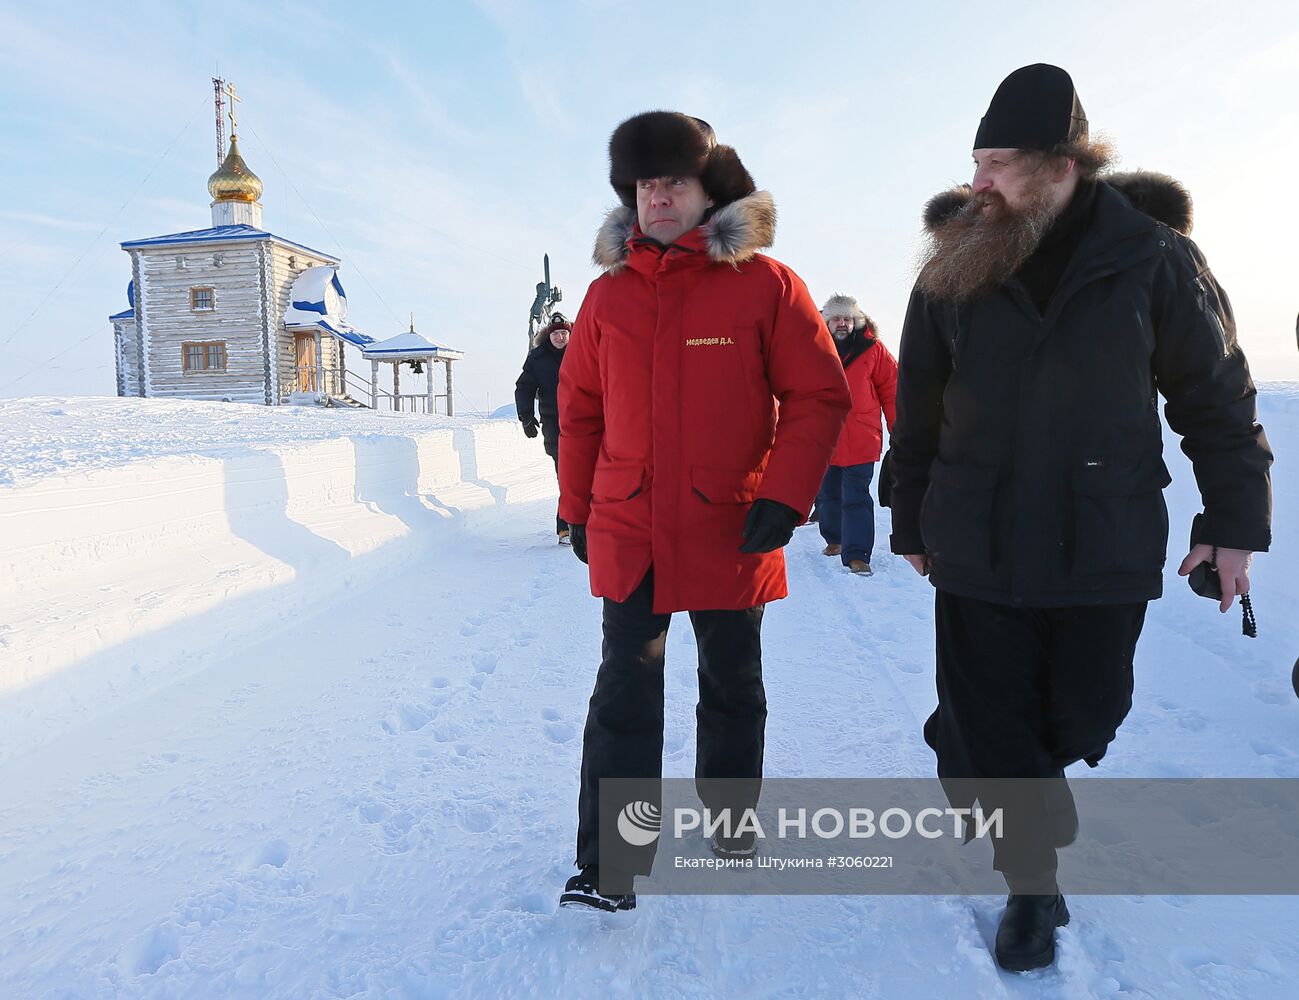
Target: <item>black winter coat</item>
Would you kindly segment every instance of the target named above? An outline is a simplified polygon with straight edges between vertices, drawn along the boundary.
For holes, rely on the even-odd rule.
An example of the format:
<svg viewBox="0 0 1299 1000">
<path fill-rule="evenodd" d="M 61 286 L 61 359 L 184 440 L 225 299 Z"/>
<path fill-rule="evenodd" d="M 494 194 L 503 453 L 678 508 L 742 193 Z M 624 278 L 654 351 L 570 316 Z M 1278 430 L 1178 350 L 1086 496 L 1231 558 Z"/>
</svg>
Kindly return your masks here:
<svg viewBox="0 0 1299 1000">
<path fill-rule="evenodd" d="M 547 453 L 552 453 L 558 446 L 559 426 L 557 395 L 560 367 L 565 351 L 557 349 L 547 341 L 528 352 L 516 385 L 515 397 L 518 419 L 525 424 L 535 421 L 534 400 L 539 411 L 543 439 Z"/>
<path fill-rule="evenodd" d="M 1204 507 L 1193 528 L 1194 541 L 1253 551 L 1267 550 L 1270 540 L 1270 449 L 1256 417 L 1255 390 L 1236 338 L 1231 308 L 1196 244 L 1133 204 L 1190 226 L 1190 199 L 1172 179 L 1142 173 L 1098 184 L 1091 222 L 1041 314 L 1018 278 L 960 307 L 913 291 L 901 340 L 896 424 L 891 438 L 893 552 L 931 554 L 931 583 L 943 591 L 1003 604 L 1042 607 L 1138 602 L 1160 597 L 1169 526 L 1162 490 L 1168 484 L 1156 392 L 1164 395 L 1166 418 L 1193 464 Z M 947 217 L 935 218 L 936 198 L 926 220 L 936 226 Z M 939 195 L 949 209 L 961 200 Z"/>
</svg>

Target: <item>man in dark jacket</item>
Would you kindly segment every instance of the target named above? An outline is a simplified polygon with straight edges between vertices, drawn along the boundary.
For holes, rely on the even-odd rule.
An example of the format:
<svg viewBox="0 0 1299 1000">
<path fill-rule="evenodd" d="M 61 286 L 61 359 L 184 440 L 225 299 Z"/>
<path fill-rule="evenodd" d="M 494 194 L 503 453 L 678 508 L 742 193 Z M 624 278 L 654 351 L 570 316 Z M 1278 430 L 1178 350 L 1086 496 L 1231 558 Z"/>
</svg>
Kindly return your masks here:
<svg viewBox="0 0 1299 1000">
<path fill-rule="evenodd" d="M 557 395 L 560 367 L 571 332 L 571 324 L 562 314 L 556 313 L 541 333 L 539 344 L 526 357 L 521 374 L 516 382 L 515 396 L 517 415 L 528 438 L 536 438 L 538 431 L 537 410 L 540 417 L 540 427 L 545 453 L 552 458 L 558 476 L 559 426 Z M 569 527 L 556 512 L 556 529 L 558 540 L 563 544 L 569 542 Z"/>
<path fill-rule="evenodd" d="M 924 727 L 942 779 L 974 779 L 956 796 L 1013 809 L 1016 822 L 996 848 L 996 864 L 1012 889 L 995 944 L 999 964 L 1018 971 L 1047 965 L 1054 959 L 1054 928 L 1069 918 L 1055 881 L 1056 849 L 1074 839 L 1077 819 L 1062 769 L 1079 760 L 1097 764 L 1131 707 L 1133 654 L 1149 600 L 1160 597 L 1169 526 L 1162 491 L 1171 479 L 1163 461 L 1157 392 L 1193 466 L 1205 507 L 1192 528 L 1192 548 L 1178 572 L 1215 559 L 1226 608 L 1249 588 L 1248 561 L 1270 542 L 1270 450 L 1256 418 L 1255 394 L 1226 297 L 1189 233 L 1191 199 L 1173 179 L 1158 174 L 1099 175 L 1109 151 L 1093 140 L 1069 75 L 1041 64 L 1017 70 L 1000 85 L 974 139 L 975 183 L 931 200 L 924 214 L 930 242 L 902 331 L 896 425 L 892 437 L 892 547 L 935 585 L 938 708 Z M 997 778 L 1038 778 L 1028 796 L 1007 801 Z"/>
</svg>

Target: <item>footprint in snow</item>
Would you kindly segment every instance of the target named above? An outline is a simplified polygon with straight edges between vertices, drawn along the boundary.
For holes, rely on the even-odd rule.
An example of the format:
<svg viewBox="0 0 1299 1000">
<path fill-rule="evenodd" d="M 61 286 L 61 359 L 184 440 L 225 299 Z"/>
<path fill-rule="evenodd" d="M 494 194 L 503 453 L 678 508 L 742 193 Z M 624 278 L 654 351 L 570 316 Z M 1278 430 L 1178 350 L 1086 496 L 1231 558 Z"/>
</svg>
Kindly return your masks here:
<svg viewBox="0 0 1299 1000">
<path fill-rule="evenodd" d="M 284 840 L 273 840 L 252 850 L 244 856 L 242 868 L 247 872 L 263 866 L 269 866 L 281 869 L 287 861 L 290 853 L 289 845 Z"/>
<path fill-rule="evenodd" d="M 539 893 L 527 894 L 519 898 L 515 908 L 524 912 L 545 916 L 554 916 L 559 908 L 553 894 Z"/>
<path fill-rule="evenodd" d="M 465 830 L 472 833 L 484 833 L 490 830 L 496 825 L 498 818 L 497 810 L 489 805 L 479 804 L 465 807 L 460 811 L 459 824 Z"/>
<path fill-rule="evenodd" d="M 390 735 L 394 735 L 398 733 L 417 731 L 425 727 L 436 716 L 436 711 L 428 707 L 409 703 L 398 707 L 394 713 L 380 722 L 381 728 Z"/>
<path fill-rule="evenodd" d="M 439 723 L 432 727 L 431 734 L 435 742 L 442 743 L 450 743 L 462 738 L 463 734 L 462 730 L 452 724 L 446 723 Z"/>
<path fill-rule="evenodd" d="M 1256 684 L 1253 689 L 1254 696 L 1262 703 L 1274 706 L 1288 706 L 1293 697 L 1290 691 L 1279 684 Z"/>
<path fill-rule="evenodd" d="M 1282 757 L 1291 756 L 1291 752 L 1270 741 L 1264 740 L 1253 740 L 1250 744 L 1255 753 L 1260 756 L 1273 757 Z"/>
<path fill-rule="evenodd" d="M 168 766 L 175 763 L 180 759 L 180 754 L 173 752 L 165 752 L 154 756 L 146 760 L 139 765 L 138 770 L 143 773 L 152 773 L 162 770 Z"/>
<path fill-rule="evenodd" d="M 153 975 L 166 963 L 180 957 L 182 949 L 181 942 L 181 928 L 173 921 L 169 920 L 147 930 L 130 945 L 119 958 L 119 964 L 138 976 Z"/>
<path fill-rule="evenodd" d="M 1251 742 L 1251 747 L 1258 756 L 1266 759 L 1272 766 L 1273 773 L 1279 777 L 1286 778 L 1293 778 L 1299 775 L 1299 757 L 1294 752 L 1271 741 L 1265 740 L 1256 740 Z"/>
</svg>

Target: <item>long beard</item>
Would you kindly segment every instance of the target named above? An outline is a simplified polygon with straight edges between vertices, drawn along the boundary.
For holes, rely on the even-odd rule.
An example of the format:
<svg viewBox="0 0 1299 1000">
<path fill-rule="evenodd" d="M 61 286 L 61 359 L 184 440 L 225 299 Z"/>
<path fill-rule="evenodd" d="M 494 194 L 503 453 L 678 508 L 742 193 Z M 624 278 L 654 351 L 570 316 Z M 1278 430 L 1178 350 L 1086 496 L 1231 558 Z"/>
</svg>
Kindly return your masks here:
<svg viewBox="0 0 1299 1000">
<path fill-rule="evenodd" d="M 1053 203 L 1052 192 L 1045 186 L 1032 192 L 1026 205 L 1019 209 L 1011 209 L 999 194 L 973 195 L 969 202 L 935 230 L 929 232 L 927 242 L 920 253 L 917 286 L 932 298 L 958 303 L 969 301 L 1001 285 L 1014 275 L 1037 248 L 1059 214 L 1060 208 Z M 988 203 L 995 206 L 987 212 L 983 210 Z"/>
</svg>

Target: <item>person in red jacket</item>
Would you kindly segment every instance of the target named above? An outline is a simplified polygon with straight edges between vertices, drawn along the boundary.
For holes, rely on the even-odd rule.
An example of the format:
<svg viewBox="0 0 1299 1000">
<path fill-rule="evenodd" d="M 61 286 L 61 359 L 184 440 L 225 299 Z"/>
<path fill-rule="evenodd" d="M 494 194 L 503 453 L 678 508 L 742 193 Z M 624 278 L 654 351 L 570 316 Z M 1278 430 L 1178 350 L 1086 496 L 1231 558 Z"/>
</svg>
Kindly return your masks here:
<svg viewBox="0 0 1299 1000">
<path fill-rule="evenodd" d="M 595 262 L 606 272 L 591 284 L 578 314 L 560 377 L 560 514 L 570 525 L 574 551 L 589 567 L 592 595 L 603 598 L 603 652 L 584 730 L 576 862 L 582 871 L 567 883 L 560 902 L 613 910 L 634 907 L 633 878 L 651 871 L 652 846 L 621 870 L 600 862 L 601 778 L 648 778 L 656 788 L 662 764 L 665 640 L 672 612 L 689 611 L 699 650 L 697 770 L 701 800 L 715 817 L 727 810 L 735 823 L 756 804 L 761 780 L 766 709 L 761 666 L 760 629 L 765 603 L 787 596 L 782 548 L 807 514 L 850 405 L 850 395 L 830 336 L 802 280 L 788 267 L 758 252 L 774 240 L 775 210 L 771 195 L 757 188 L 733 148 L 719 144 L 706 121 L 660 110 L 621 123 L 610 138 L 610 180 L 622 204 L 609 213 L 596 239 Z M 752 837 L 715 838 L 713 849 L 724 856 L 753 853 Z M 620 804 L 605 802 L 603 816 L 616 815 Z"/>
<path fill-rule="evenodd" d="M 819 528 L 826 545 L 824 555 L 840 557 L 843 565 L 857 575 L 872 576 L 870 561 L 875 539 L 874 510 L 870 491 L 875 465 L 881 458 L 883 425 L 881 411 L 891 432 L 894 421 L 898 366 L 895 359 L 878 337 L 877 329 L 852 296 L 836 294 L 826 301 L 821 310 L 843 364 L 852 395 L 852 408 L 818 494 Z"/>
</svg>

